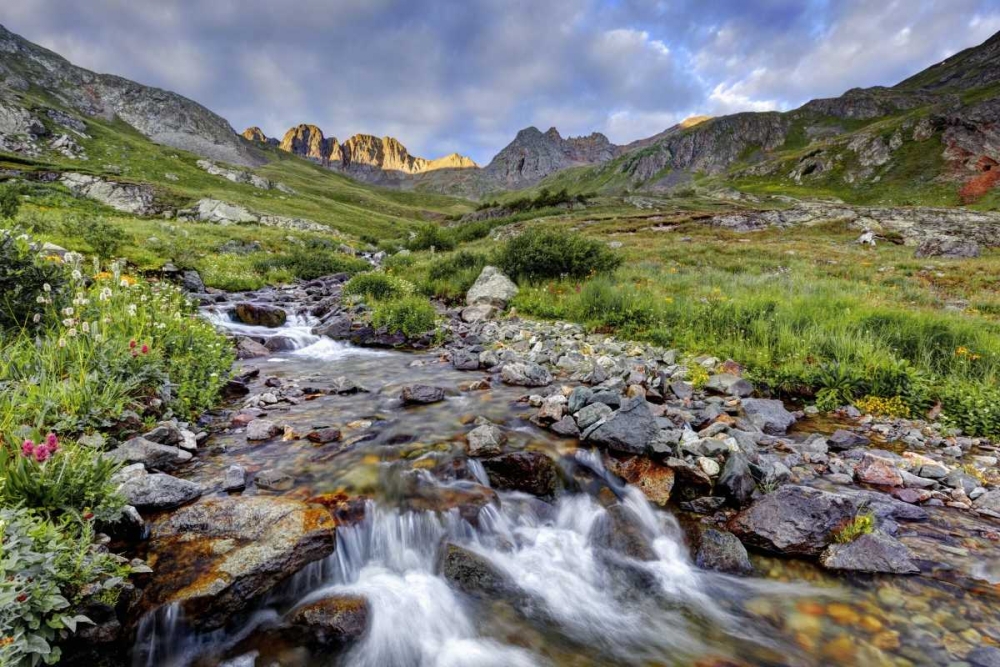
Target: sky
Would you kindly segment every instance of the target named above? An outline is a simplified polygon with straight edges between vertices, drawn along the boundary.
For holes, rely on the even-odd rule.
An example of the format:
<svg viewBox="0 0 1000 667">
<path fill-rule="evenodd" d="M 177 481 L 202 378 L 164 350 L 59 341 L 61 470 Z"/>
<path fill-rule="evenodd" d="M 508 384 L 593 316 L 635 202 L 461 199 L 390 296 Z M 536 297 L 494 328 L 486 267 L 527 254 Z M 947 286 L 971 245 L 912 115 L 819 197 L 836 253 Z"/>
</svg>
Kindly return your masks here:
<svg viewBox="0 0 1000 667">
<path fill-rule="evenodd" d="M 226 118 L 237 131 L 256 124 L 269 136 L 279 136 L 298 123 L 313 123 L 342 141 L 356 133 L 396 136 L 413 154 L 431 158 L 457 151 L 484 165 L 524 127 L 558 128 L 564 137 L 601 132 L 618 144 L 653 135 L 689 116 L 794 108 L 813 98 L 836 96 L 853 87 L 892 84 L 1000 31 L 1000 0 L 86 0 L 0 0 L 0 24 L 88 69 L 114 74 L 189 96 Z"/>
</svg>

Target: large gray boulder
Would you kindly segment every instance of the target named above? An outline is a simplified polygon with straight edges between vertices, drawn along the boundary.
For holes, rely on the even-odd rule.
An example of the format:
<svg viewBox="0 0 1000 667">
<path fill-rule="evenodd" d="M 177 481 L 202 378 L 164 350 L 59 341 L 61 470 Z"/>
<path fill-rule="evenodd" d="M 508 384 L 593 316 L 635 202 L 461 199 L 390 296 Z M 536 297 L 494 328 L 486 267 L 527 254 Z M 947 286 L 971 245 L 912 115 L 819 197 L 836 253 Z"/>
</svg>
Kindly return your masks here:
<svg viewBox="0 0 1000 667">
<path fill-rule="evenodd" d="M 732 519 L 729 524 L 729 530 L 738 536 L 745 544 L 777 554 L 817 556 L 833 541 L 835 533 L 854 519 L 858 510 L 858 504 L 853 498 L 803 486 L 787 485 L 759 499 Z"/>
<path fill-rule="evenodd" d="M 699 544 L 695 557 L 695 563 L 699 568 L 731 574 L 751 574 L 754 568 L 749 559 L 748 553 L 737 537 L 731 533 L 711 528 L 707 528 L 701 532 Z"/>
<path fill-rule="evenodd" d="M 766 433 L 774 435 L 784 434 L 790 426 L 794 424 L 796 420 L 794 415 L 786 409 L 780 400 L 768 399 L 744 399 L 742 403 L 745 414 L 749 421 Z"/>
<path fill-rule="evenodd" d="M 915 257 L 920 258 L 938 257 L 948 259 L 963 259 L 980 257 L 981 249 L 978 243 L 974 239 L 948 236 L 936 236 L 924 240 L 918 247 L 915 253 Z"/>
<path fill-rule="evenodd" d="M 127 441 L 104 456 L 127 465 L 131 464 L 140 463 L 149 468 L 168 471 L 192 459 L 192 454 L 175 446 L 156 443 L 141 436 L 137 436 Z"/>
<path fill-rule="evenodd" d="M 156 208 L 154 204 L 154 192 L 152 186 L 110 181 L 94 176 L 77 173 L 64 173 L 60 181 L 70 190 L 76 194 L 95 200 L 119 211 L 136 215 L 150 215 L 156 212 Z"/>
<path fill-rule="evenodd" d="M 552 375 L 547 369 L 535 363 L 527 362 L 516 362 L 505 364 L 501 370 L 501 379 L 505 384 L 517 386 L 537 387 L 550 385 L 552 381 Z"/>
<path fill-rule="evenodd" d="M 234 313 L 238 321 L 253 326 L 260 326 L 272 328 L 278 328 L 285 324 L 287 320 L 287 314 L 285 310 L 279 307 L 266 304 L 244 302 L 236 305 Z"/>
<path fill-rule="evenodd" d="M 469 306 L 485 304 L 500 308 L 506 307 L 507 303 L 517 295 L 518 289 L 516 285 L 496 267 L 486 266 L 467 293 L 466 300 Z"/>
<path fill-rule="evenodd" d="M 602 421 L 592 426 L 584 435 L 585 440 L 615 451 L 636 454 L 643 454 L 658 433 L 658 425 L 644 397 L 639 396 L 625 400 L 620 408 Z"/>
<path fill-rule="evenodd" d="M 199 484 L 161 473 L 150 474 L 138 463 L 123 469 L 117 473 L 113 481 L 119 483 L 118 489 L 128 504 L 141 511 L 156 511 L 178 507 L 201 496 L 204 490 Z"/>
</svg>

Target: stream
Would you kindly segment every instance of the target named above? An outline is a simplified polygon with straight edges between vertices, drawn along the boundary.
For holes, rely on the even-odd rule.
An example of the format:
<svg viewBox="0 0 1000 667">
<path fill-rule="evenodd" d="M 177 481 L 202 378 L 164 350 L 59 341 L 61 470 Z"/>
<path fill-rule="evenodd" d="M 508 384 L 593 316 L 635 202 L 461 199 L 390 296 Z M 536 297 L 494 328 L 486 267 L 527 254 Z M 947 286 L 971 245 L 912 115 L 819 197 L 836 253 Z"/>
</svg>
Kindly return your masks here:
<svg viewBox="0 0 1000 667">
<path fill-rule="evenodd" d="M 268 469 L 286 481 L 276 489 L 248 488 L 243 494 L 279 494 L 301 499 L 332 493 L 364 498 L 359 521 L 337 527 L 335 553 L 297 572 L 248 614 L 221 630 L 200 634 L 189 629 L 178 606 L 167 605 L 141 619 L 132 658 L 133 667 L 283 666 L 434 667 L 482 666 L 719 665 L 939 664 L 948 642 L 998 641 L 996 585 L 974 586 L 906 577 L 838 577 L 805 562 L 754 556 L 755 577 L 736 577 L 696 568 L 678 514 L 652 506 L 637 488 L 625 485 L 605 470 L 600 454 L 530 424 L 524 388 L 494 383 L 489 389 L 469 391 L 467 386 L 487 373 L 459 371 L 435 355 L 365 349 L 310 334 L 312 321 L 299 315 L 277 330 L 240 325 L 219 312 L 205 315 L 232 334 L 266 338 L 281 335 L 288 349 L 240 365 L 260 369 L 259 382 L 302 388 L 308 400 L 269 408 L 268 416 L 301 432 L 328 426 L 343 430 L 342 440 L 322 446 L 300 439 L 248 442 L 241 433 L 216 432 L 181 476 L 208 485 L 236 463 L 252 474 Z M 479 416 L 504 427 L 510 450 L 540 451 L 558 461 L 560 488 L 554 497 L 540 499 L 522 492 L 493 489 L 481 462 L 466 456 L 463 439 Z M 326 597 L 361 596 L 368 602 L 368 624 L 362 638 L 342 650 L 317 650 L 269 629 L 298 608 Z M 441 552 L 454 544 L 482 559 L 516 585 L 516 593 L 474 597 L 459 590 L 441 573 Z M 400 387 L 420 383 L 447 389 L 447 399 L 431 405 L 404 407 L 399 399 Z M 623 519 L 653 552 L 642 559 L 614 546 Z M 364 390 L 341 395 L 328 392 L 345 378 Z M 929 526 L 913 539 L 938 539 Z"/>
</svg>

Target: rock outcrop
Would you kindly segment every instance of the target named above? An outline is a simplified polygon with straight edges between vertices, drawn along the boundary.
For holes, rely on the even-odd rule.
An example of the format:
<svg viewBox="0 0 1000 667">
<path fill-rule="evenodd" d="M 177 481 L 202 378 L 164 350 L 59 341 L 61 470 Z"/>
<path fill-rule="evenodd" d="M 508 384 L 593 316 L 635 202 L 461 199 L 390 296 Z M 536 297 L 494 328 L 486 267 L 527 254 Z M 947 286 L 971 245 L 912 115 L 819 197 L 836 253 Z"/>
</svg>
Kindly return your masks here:
<svg viewBox="0 0 1000 667">
<path fill-rule="evenodd" d="M 563 138 L 555 127 L 543 133 L 533 126 L 520 131 L 512 142 L 499 152 L 483 170 L 483 177 L 492 184 L 511 189 L 528 186 L 555 172 L 571 167 L 599 164 L 612 159 L 618 154 L 619 148 L 611 143 L 603 134 L 596 133 L 583 137 Z"/>
<path fill-rule="evenodd" d="M 152 186 L 144 184 L 125 183 L 107 180 L 96 176 L 70 172 L 63 174 L 60 180 L 68 189 L 74 193 L 97 201 L 119 211 L 136 215 L 151 215 L 157 211 L 154 200 L 154 191 Z"/>
</svg>

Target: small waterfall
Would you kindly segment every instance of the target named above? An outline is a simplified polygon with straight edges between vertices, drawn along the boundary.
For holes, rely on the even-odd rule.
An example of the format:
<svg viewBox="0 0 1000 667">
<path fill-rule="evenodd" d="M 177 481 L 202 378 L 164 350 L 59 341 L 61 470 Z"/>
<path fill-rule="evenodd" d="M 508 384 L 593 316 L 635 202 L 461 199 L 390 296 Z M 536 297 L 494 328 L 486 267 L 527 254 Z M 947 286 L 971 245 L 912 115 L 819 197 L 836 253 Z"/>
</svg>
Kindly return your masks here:
<svg viewBox="0 0 1000 667">
<path fill-rule="evenodd" d="M 133 667 L 166 667 L 185 664 L 183 657 L 190 643 L 191 634 L 185 626 L 183 620 L 183 611 L 179 603 L 172 603 L 159 608 L 143 617 L 139 623 L 133 659 Z"/>
</svg>

